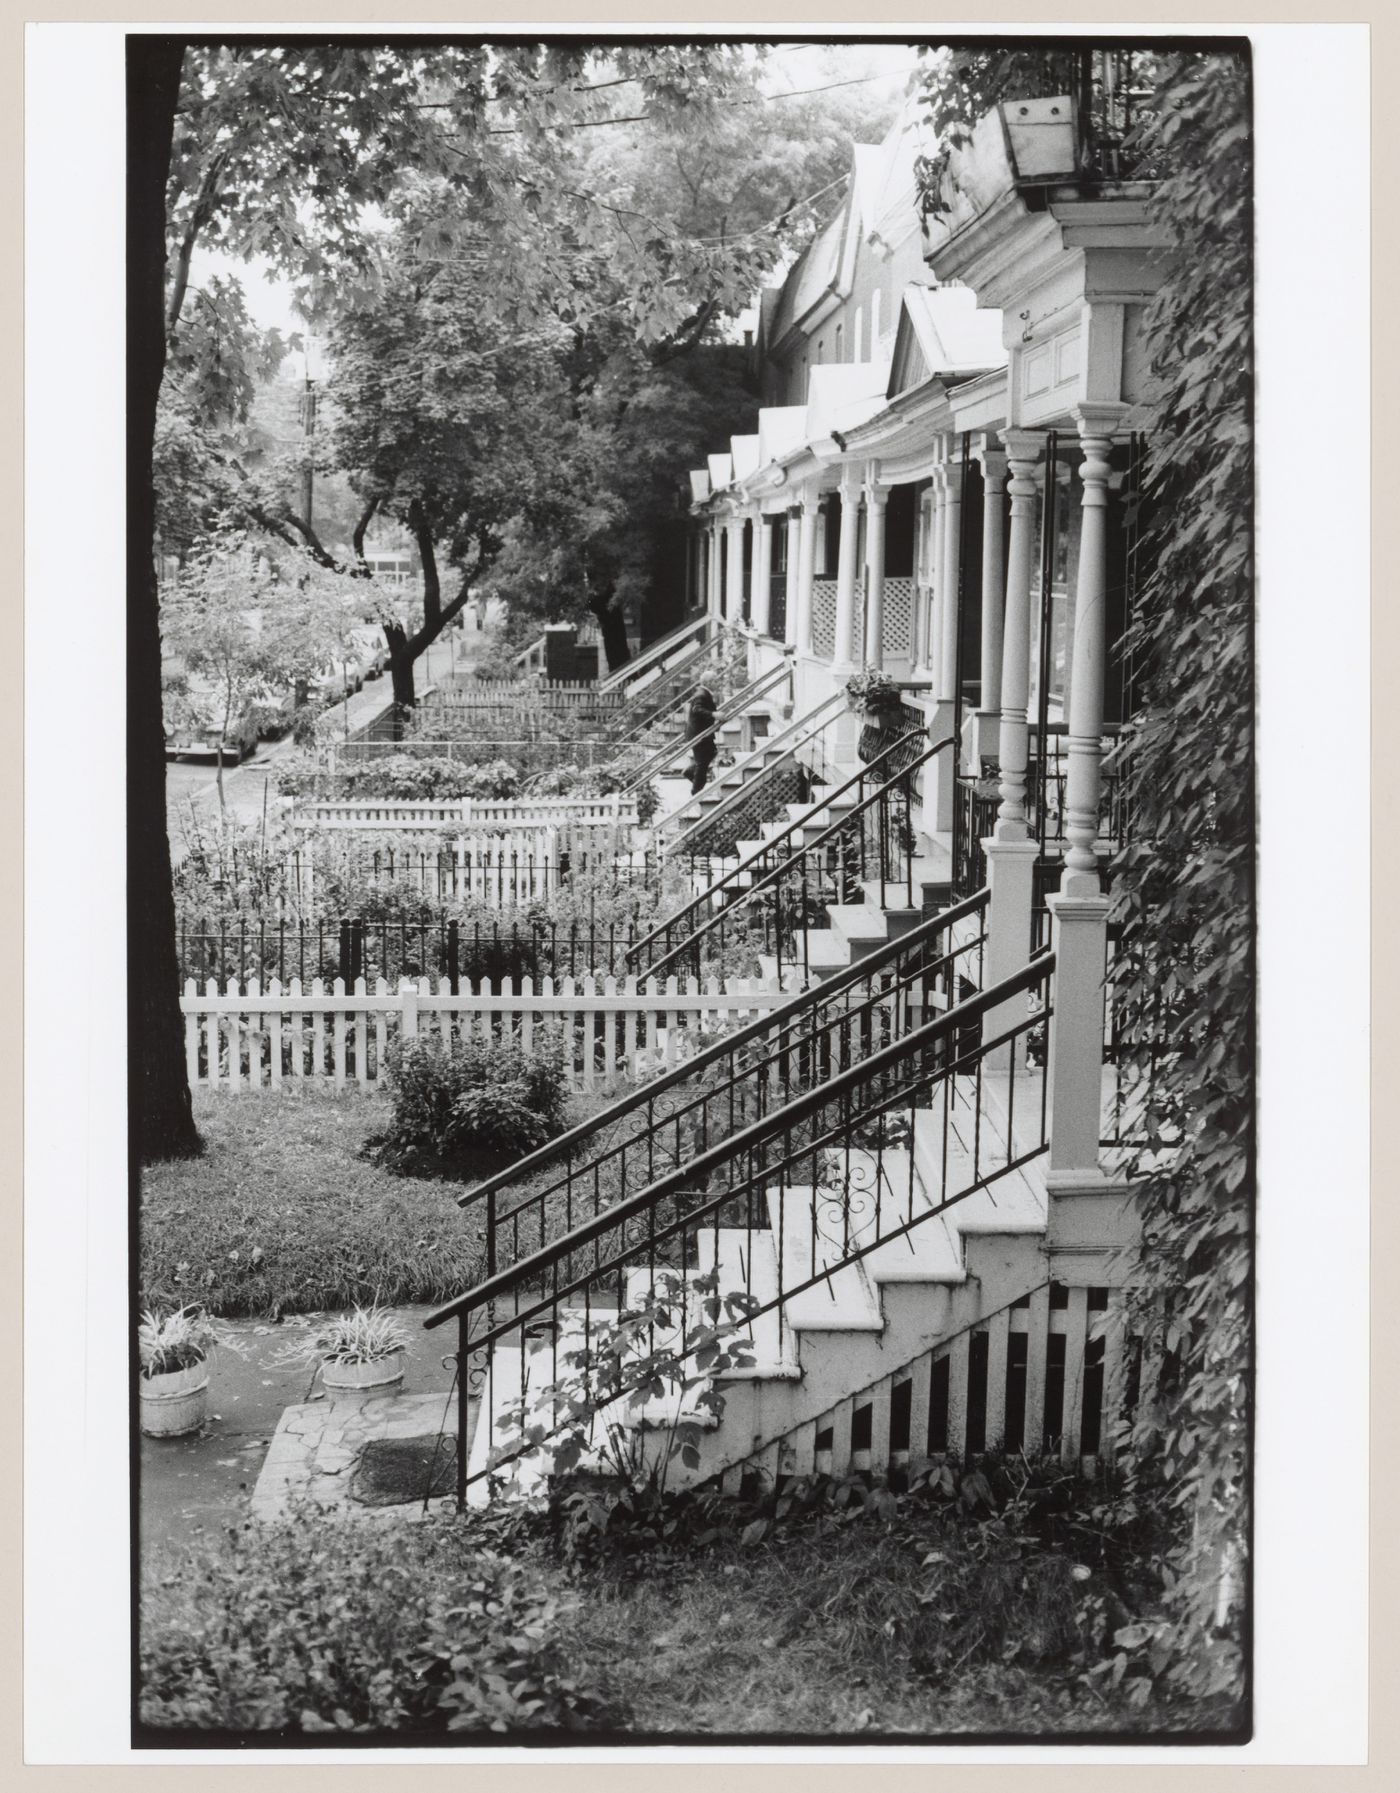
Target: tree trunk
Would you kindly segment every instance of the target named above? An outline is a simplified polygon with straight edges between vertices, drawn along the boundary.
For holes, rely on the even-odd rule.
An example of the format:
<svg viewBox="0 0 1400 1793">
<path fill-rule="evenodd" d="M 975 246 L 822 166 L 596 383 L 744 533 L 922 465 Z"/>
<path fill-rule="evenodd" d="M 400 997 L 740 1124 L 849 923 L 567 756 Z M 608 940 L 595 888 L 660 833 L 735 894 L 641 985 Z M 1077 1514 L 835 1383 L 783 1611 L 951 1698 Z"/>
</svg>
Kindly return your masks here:
<svg viewBox="0 0 1400 1793">
<path fill-rule="evenodd" d="M 384 622 L 383 629 L 389 649 L 389 666 L 393 699 L 391 714 L 392 738 L 396 743 L 403 740 L 407 715 L 416 705 L 416 698 L 414 669 L 416 655 L 403 627 L 398 622 Z"/>
<path fill-rule="evenodd" d="M 128 1031 L 130 1144 L 135 1164 L 198 1155 L 203 1149 L 192 1115 L 179 1000 L 170 850 L 167 829 L 158 595 L 153 555 L 155 513 L 153 459 L 156 409 L 165 360 L 165 198 L 183 53 L 180 39 L 136 36 L 127 45 L 127 647 Z"/>
<path fill-rule="evenodd" d="M 611 604 L 611 592 L 598 594 L 590 599 L 590 608 L 600 627 L 608 671 L 613 672 L 630 660 L 631 655 L 623 612 Z"/>
</svg>

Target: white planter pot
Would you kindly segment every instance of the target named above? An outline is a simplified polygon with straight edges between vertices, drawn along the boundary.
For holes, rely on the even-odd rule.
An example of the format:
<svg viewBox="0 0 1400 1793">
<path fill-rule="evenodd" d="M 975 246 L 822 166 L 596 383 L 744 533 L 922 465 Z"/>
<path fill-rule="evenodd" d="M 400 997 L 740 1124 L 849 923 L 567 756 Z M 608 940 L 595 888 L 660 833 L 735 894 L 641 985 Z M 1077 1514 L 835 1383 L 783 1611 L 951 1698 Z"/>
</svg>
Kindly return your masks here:
<svg viewBox="0 0 1400 1793">
<path fill-rule="evenodd" d="M 321 1363 L 321 1373 L 323 1385 L 329 1397 L 357 1394 L 381 1395 L 398 1392 L 404 1378 L 403 1351 L 399 1350 L 386 1357 L 363 1363 L 328 1361 Z"/>
<path fill-rule="evenodd" d="M 203 1358 L 197 1363 L 182 1369 L 151 1377 L 141 1376 L 138 1381 L 140 1404 L 140 1429 L 146 1435 L 156 1437 L 178 1437 L 197 1431 L 205 1424 L 209 1378 L 208 1361 Z"/>
</svg>

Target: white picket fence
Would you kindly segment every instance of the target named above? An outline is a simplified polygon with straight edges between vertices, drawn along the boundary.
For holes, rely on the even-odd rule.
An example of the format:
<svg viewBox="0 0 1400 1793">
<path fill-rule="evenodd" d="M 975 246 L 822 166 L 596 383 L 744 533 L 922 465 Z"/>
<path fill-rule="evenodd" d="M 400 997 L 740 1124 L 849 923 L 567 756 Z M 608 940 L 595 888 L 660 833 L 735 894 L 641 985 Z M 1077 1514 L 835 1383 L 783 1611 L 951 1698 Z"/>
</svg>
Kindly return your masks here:
<svg viewBox="0 0 1400 1793">
<path fill-rule="evenodd" d="M 203 992 L 188 978 L 181 1001 L 189 1084 L 231 1091 L 280 1088 L 286 1080 L 377 1087 L 384 1075 L 387 1050 L 399 1038 L 459 1039 L 517 1037 L 528 1051 L 540 1030 L 563 1040 L 566 1062 L 576 1089 L 607 1090 L 644 1079 L 687 1056 L 719 1027 L 765 1014 L 785 999 L 777 979 L 628 979 L 584 977 L 521 982 L 461 981 L 456 995 L 446 980 L 404 979 L 395 990 L 380 978 L 371 991 L 362 977 L 348 993 L 342 980 L 313 979 L 305 992 L 299 980 L 237 983 L 209 980 Z"/>
<path fill-rule="evenodd" d="M 501 834 L 477 834 L 455 837 L 430 850 L 388 846 L 345 856 L 344 870 L 353 869 L 370 884 L 408 888 L 427 900 L 480 898 L 503 908 L 546 899 L 558 889 L 561 846 L 558 829 L 546 827 Z M 286 855 L 285 886 L 292 899 L 309 912 L 315 900 L 315 860 L 295 849 Z"/>
<path fill-rule="evenodd" d="M 416 831 L 453 827 L 499 830 L 532 829 L 552 825 L 633 827 L 637 825 L 636 799 L 616 794 L 605 797 L 525 797 L 495 800 L 466 798 L 433 800 L 367 799 L 344 800 L 319 798 L 293 801 L 287 816 L 293 829 L 342 829 L 368 832 L 381 830 Z"/>
</svg>

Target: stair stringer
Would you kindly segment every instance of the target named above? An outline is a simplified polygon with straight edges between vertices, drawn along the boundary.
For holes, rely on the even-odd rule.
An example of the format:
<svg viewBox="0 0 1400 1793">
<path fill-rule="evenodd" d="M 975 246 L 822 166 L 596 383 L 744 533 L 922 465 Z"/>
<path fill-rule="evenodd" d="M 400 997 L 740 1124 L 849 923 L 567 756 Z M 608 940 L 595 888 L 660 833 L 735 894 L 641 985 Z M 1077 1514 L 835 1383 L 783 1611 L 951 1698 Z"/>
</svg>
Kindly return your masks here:
<svg viewBox="0 0 1400 1793">
<path fill-rule="evenodd" d="M 965 1237 L 967 1280 L 960 1284 L 876 1282 L 885 1324 L 879 1333 L 850 1330 L 819 1332 L 794 1329 L 800 1377 L 782 1379 L 756 1374 L 719 1380 L 725 1404 L 717 1427 L 699 1441 L 699 1463 L 689 1470 L 674 1462 L 669 1475 L 674 1486 L 703 1483 L 745 1466 L 766 1467 L 762 1459 L 777 1461 L 781 1447 L 825 1417 L 833 1408 L 894 1375 L 1048 1282 L 1043 1231 Z"/>
</svg>

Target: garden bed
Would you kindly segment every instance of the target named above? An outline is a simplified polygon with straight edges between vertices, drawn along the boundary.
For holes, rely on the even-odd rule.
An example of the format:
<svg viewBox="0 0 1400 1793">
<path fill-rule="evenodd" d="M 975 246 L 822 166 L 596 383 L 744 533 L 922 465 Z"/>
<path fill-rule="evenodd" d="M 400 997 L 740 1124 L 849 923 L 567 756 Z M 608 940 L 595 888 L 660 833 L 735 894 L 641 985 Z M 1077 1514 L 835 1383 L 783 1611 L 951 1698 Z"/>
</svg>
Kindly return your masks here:
<svg viewBox="0 0 1400 1793">
<path fill-rule="evenodd" d="M 182 1553 L 166 1550 L 148 1565 L 142 1604 L 143 1715 L 155 1726 L 258 1731 L 341 1729 L 429 1742 L 446 1724 L 430 1664 L 452 1663 L 461 1680 L 451 1704 L 471 1729 L 499 1721 L 505 1730 L 589 1728 L 593 1740 L 827 1740 L 1115 1737 L 1171 1742 L 1229 1740 L 1237 1717 L 1228 1704 L 1175 1697 L 1166 1672 L 1150 1670 L 1142 1644 L 1119 1640 L 1150 1633 L 1154 1578 L 1133 1572 L 1141 1523 L 1103 1520 L 1105 1489 L 1061 1478 L 1051 1532 L 999 1492 L 989 1504 L 898 1495 L 852 1483 L 811 1490 L 816 1509 L 775 1518 L 771 1497 L 756 1503 L 688 1496 L 635 1512 L 571 1551 L 567 1524 L 499 1509 L 471 1518 L 350 1525 L 294 1517 Z M 535 1710 L 514 1697 L 526 1680 L 544 1696 Z M 492 1655 L 516 1632 L 503 1679 Z"/>
</svg>

